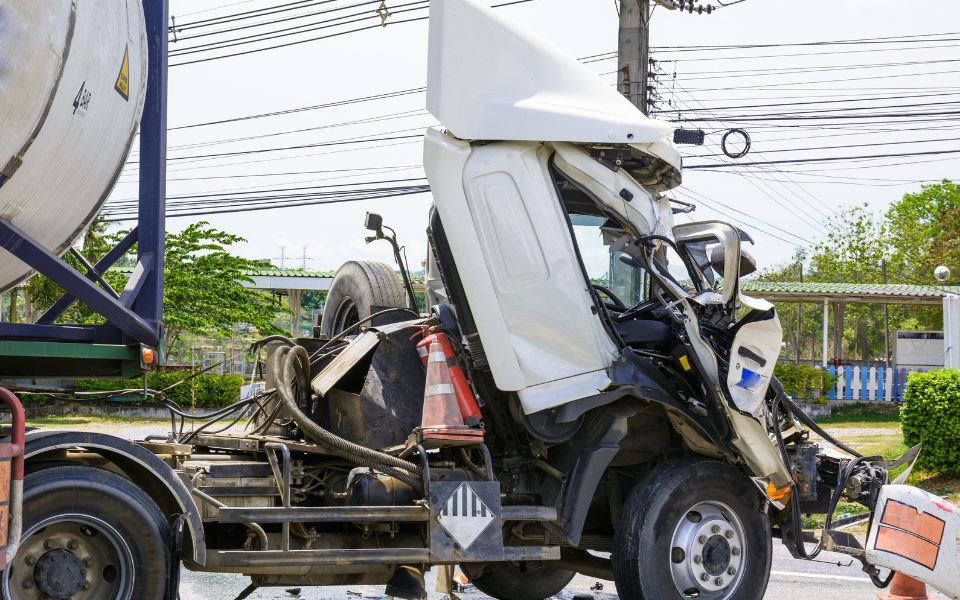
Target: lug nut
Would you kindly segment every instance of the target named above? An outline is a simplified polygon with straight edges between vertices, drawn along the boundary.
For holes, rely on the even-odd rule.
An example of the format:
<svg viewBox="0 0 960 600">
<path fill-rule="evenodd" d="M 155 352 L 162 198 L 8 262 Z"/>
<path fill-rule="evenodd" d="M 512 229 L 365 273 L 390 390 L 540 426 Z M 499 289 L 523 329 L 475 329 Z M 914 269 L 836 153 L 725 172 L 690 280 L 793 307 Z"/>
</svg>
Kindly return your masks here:
<svg viewBox="0 0 960 600">
<path fill-rule="evenodd" d="M 705 573 L 704 573 L 702 574 L 701 575 L 701 580 L 706 582 L 707 581 L 708 581 L 710 577 L 709 574 Z"/>
<path fill-rule="evenodd" d="M 92 564 L 92 559 L 89 557 L 85 557 L 83 560 L 83 564 L 88 567 Z"/>
<path fill-rule="evenodd" d="M 719 525 L 713 525 L 711 528 L 711 532 L 715 534 L 719 533 L 721 529 Z"/>
<path fill-rule="evenodd" d="M 32 556 L 27 556 L 25 559 L 25 563 L 29 566 L 33 566 L 36 562 L 36 558 Z"/>
<path fill-rule="evenodd" d="M 725 537 L 728 539 L 732 539 L 734 536 L 735 535 L 733 531 L 732 530 L 728 530 L 725 534 Z"/>
<path fill-rule="evenodd" d="M 88 589 L 92 586 L 91 585 L 90 581 L 84 580 L 81 584 L 81 588 L 84 589 Z"/>
<path fill-rule="evenodd" d="M 74 550 L 78 548 L 80 543 L 75 540 L 70 540 L 68 543 L 68 547 L 70 550 Z"/>
<path fill-rule="evenodd" d="M 724 585 L 723 584 L 723 579 L 719 577 L 714 581 L 715 585 L 720 586 Z"/>
<path fill-rule="evenodd" d="M 54 547 L 54 543 L 52 539 L 48 539 L 44 541 L 44 547 L 48 549 L 52 549 Z"/>
<path fill-rule="evenodd" d="M 22 587 L 29 589 L 33 587 L 34 586 L 34 582 L 32 578 L 25 578 L 22 583 Z"/>
<path fill-rule="evenodd" d="M 701 564 L 703 561 L 703 557 L 698 555 L 693 558 L 693 562 L 696 564 Z"/>
<path fill-rule="evenodd" d="M 737 571 L 736 568 L 731 566 L 727 571 L 730 576 L 731 576 L 735 575 Z"/>
<path fill-rule="evenodd" d="M 740 548 L 736 548 L 736 547 L 732 549 L 732 553 L 734 556 L 738 556 L 742 553 L 741 552 Z"/>
<path fill-rule="evenodd" d="M 704 535 L 700 535 L 698 539 L 698 542 L 701 544 L 705 544 L 707 541 L 707 537 Z"/>
</svg>

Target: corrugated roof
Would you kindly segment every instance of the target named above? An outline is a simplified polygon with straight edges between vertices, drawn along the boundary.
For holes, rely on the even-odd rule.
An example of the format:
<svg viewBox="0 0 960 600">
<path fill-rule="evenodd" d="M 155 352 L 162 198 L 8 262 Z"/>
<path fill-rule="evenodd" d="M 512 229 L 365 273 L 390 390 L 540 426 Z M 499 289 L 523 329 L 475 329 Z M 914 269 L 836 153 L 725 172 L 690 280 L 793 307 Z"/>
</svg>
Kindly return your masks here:
<svg viewBox="0 0 960 600">
<path fill-rule="evenodd" d="M 890 295 L 914 297 L 942 297 L 949 294 L 960 294 L 960 286 L 923 286 L 900 284 L 846 283 L 818 282 L 777 282 L 750 280 L 741 280 L 741 287 L 744 291 L 759 292 L 784 292 L 826 294 L 879 295 Z"/>
</svg>

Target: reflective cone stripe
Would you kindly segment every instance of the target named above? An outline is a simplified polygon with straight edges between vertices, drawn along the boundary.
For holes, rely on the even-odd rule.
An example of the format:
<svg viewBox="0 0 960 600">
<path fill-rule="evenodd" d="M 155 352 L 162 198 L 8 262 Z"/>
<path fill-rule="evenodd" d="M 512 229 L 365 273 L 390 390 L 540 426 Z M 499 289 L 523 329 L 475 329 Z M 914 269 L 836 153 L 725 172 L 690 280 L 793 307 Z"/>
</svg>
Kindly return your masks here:
<svg viewBox="0 0 960 600">
<path fill-rule="evenodd" d="M 439 341 L 435 339 L 429 345 L 422 425 L 425 430 L 433 428 L 465 428 L 460 412 L 455 391 L 450 375 L 443 349 Z"/>
<path fill-rule="evenodd" d="M 433 343 L 438 341 L 442 348 L 442 354 L 449 369 L 451 380 L 455 391 L 462 420 L 466 425 L 471 426 L 478 424 L 481 418 L 481 414 L 474 394 L 460 366 L 455 353 L 447 335 L 442 333 L 437 333 L 426 336 L 417 346 L 418 352 L 425 366 L 429 366 L 428 355 L 432 358 L 434 352 Z"/>
</svg>

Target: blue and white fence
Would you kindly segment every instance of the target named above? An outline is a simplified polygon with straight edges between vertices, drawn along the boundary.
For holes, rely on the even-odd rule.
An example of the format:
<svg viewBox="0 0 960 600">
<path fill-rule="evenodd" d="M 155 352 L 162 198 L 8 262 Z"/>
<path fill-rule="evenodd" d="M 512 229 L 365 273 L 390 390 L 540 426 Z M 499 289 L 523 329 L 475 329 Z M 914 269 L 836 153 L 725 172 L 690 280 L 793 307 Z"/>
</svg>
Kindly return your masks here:
<svg viewBox="0 0 960 600">
<path fill-rule="evenodd" d="M 839 376 L 835 389 L 831 390 L 828 395 L 831 400 L 880 401 L 902 402 L 908 375 L 919 370 L 897 369 L 886 369 L 882 367 L 853 367 L 849 366 L 838 368 L 831 366 L 826 369 L 831 376 Z"/>
</svg>

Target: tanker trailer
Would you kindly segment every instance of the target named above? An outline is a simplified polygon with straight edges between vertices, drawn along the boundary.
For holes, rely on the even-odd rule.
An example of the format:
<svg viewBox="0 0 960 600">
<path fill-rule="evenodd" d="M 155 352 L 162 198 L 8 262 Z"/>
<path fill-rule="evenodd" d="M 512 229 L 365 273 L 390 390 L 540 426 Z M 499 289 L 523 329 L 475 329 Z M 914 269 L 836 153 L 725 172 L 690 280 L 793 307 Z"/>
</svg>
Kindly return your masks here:
<svg viewBox="0 0 960 600">
<path fill-rule="evenodd" d="M 1 0 L 0 5 L 0 216 L 58 255 L 62 255 L 93 220 L 113 190 L 136 137 L 146 91 L 147 49 L 142 7 L 137 0 Z M 9 257 L 0 261 L 0 293 L 33 275 L 30 266 Z"/>
</svg>

